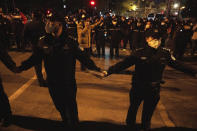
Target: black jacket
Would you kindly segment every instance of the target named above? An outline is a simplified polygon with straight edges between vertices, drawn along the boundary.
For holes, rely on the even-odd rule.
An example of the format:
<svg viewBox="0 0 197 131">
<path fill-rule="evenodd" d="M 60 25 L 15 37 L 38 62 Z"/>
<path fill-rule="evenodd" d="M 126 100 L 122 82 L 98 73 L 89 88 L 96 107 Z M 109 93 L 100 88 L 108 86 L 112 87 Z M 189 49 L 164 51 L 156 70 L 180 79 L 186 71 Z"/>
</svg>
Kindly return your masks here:
<svg viewBox="0 0 197 131">
<path fill-rule="evenodd" d="M 196 71 L 179 62 L 176 60 L 168 49 L 160 47 L 157 49 L 152 48 L 148 46 L 147 47 L 139 49 L 128 57 L 122 61 L 109 68 L 108 72 L 109 76 L 110 74 L 118 72 L 127 68 L 133 65 L 135 65 L 135 72 L 133 76 L 133 83 L 138 83 L 136 84 L 145 83 L 158 82 L 162 81 L 162 77 L 165 66 L 168 65 L 176 69 L 189 74 L 194 75 L 196 74 Z"/>
<path fill-rule="evenodd" d="M 40 20 L 34 20 L 26 24 L 25 25 L 23 33 L 24 40 L 26 41 L 30 41 L 32 45 L 33 43 L 33 45 L 37 44 L 38 41 L 40 37 L 44 35 L 45 33 L 45 27 L 44 23 Z"/>
<path fill-rule="evenodd" d="M 6 67 L 12 71 L 14 71 L 12 70 L 16 68 L 16 64 L 15 63 L 9 55 L 7 51 L 1 43 L 0 44 L 0 59 Z"/>
<path fill-rule="evenodd" d="M 24 61 L 20 67 L 20 69 L 25 70 L 29 69 L 30 68 L 38 63 L 43 59 L 47 76 L 48 82 L 58 82 L 67 84 L 71 84 L 75 83 L 75 69 L 76 59 L 77 59 L 81 62 L 88 67 L 88 69 L 99 71 L 100 71 L 100 67 L 99 69 L 90 58 L 86 56 L 86 54 L 81 51 L 78 47 L 78 45 L 77 41 L 76 41 L 71 38 L 67 36 L 65 32 L 63 32 L 59 38 L 55 38 L 50 35 L 47 35 L 42 38 L 41 39 L 39 43 L 39 49 L 37 52 L 33 53 L 31 57 L 28 60 Z"/>
</svg>

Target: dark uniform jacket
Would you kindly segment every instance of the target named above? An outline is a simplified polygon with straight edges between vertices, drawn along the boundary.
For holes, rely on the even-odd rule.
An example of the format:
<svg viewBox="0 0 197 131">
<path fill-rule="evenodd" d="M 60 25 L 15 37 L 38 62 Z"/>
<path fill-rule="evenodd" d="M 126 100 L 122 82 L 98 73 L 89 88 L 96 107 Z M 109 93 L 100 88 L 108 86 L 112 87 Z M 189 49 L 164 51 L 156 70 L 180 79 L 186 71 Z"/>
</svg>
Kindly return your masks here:
<svg viewBox="0 0 197 131">
<path fill-rule="evenodd" d="M 7 51 L 2 45 L 0 42 L 0 59 L 6 67 L 12 71 L 14 71 L 12 70 L 16 68 L 16 64 L 15 63 L 9 55 Z"/>
<path fill-rule="evenodd" d="M 11 25 L 9 20 L 4 18 L 0 15 L 0 40 L 1 46 L 6 47 L 8 47 L 9 41 L 9 34 L 11 31 Z"/>
<path fill-rule="evenodd" d="M 10 24 L 8 19 L 2 18 L 4 17 L 0 16 L 0 59 L 8 69 L 13 70 L 16 66 L 15 62 L 12 60 L 8 53 L 6 49 L 7 45 L 5 44 L 9 44 L 9 28 Z"/>
<path fill-rule="evenodd" d="M 133 76 L 133 84 L 143 84 L 155 82 L 161 82 L 162 80 L 162 76 L 165 66 L 168 65 L 174 68 L 183 72 L 188 73 L 192 75 L 195 75 L 196 71 L 182 64 L 175 59 L 171 54 L 169 50 L 164 48 L 160 47 L 157 49 L 152 48 L 149 46 L 147 46 L 147 47 L 139 49 L 121 62 L 120 62 L 113 66 L 109 68 L 108 73 L 109 74 L 115 73 L 125 69 L 133 65 L 135 65 L 135 72 Z"/>
<path fill-rule="evenodd" d="M 45 27 L 44 23 L 40 20 L 33 20 L 33 21 L 26 24 L 25 25 L 24 29 L 23 36 L 25 40 L 26 41 L 30 41 L 32 45 L 33 43 L 33 45 L 37 44 L 38 41 L 40 37 L 44 35 L 45 33 Z"/>
<path fill-rule="evenodd" d="M 77 41 L 76 41 L 71 38 L 67 36 L 65 32 L 63 32 L 59 38 L 55 38 L 50 35 L 47 35 L 42 38 L 41 39 L 39 44 L 40 48 L 38 52 L 34 53 L 29 59 L 23 62 L 20 68 L 23 70 L 26 70 L 30 68 L 37 63 L 39 63 L 43 58 L 47 77 L 47 79 L 50 85 L 51 82 L 59 83 L 58 82 L 68 84 L 75 84 L 75 70 L 76 58 L 90 69 L 99 71 L 100 69 L 95 65 L 93 61 L 89 58 L 78 48 L 78 44 Z"/>
</svg>

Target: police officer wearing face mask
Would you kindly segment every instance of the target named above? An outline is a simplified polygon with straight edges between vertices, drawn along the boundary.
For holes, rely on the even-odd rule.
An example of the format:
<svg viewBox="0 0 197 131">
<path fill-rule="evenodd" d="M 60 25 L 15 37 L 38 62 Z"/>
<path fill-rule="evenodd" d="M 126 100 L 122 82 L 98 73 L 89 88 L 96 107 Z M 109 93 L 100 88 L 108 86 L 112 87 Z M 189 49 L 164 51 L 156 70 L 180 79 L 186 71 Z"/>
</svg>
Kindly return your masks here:
<svg viewBox="0 0 197 131">
<path fill-rule="evenodd" d="M 76 40 L 72 39 L 72 37 L 68 36 L 65 27 L 64 23 L 64 19 L 61 15 L 55 14 L 48 23 L 45 28 L 46 28 L 47 35 L 40 38 L 40 44 L 39 42 L 40 51 L 32 55 L 28 60 L 24 61 L 20 67 L 21 70 L 26 70 L 30 68 L 38 63 L 43 59 L 44 61 L 48 84 L 49 92 L 54 103 L 62 118 L 64 124 L 66 125 L 73 126 L 78 124 L 79 120 L 78 116 L 78 112 L 76 100 L 76 96 L 77 88 L 75 76 L 76 60 L 77 59 L 85 65 L 89 69 L 97 71 L 100 71 L 100 68 L 97 67 L 91 59 L 78 48 L 78 44 Z"/>
<path fill-rule="evenodd" d="M 115 51 L 115 57 L 118 58 L 119 58 L 119 48 L 121 41 L 122 38 L 120 28 L 118 24 L 118 22 L 117 18 L 114 18 L 112 21 L 112 26 L 110 32 L 111 37 L 110 44 L 110 58 L 112 59 L 114 56 L 114 49 Z"/>
<path fill-rule="evenodd" d="M 128 127 L 135 128 L 136 120 L 136 116 L 139 106 L 143 100 L 144 102 L 143 106 L 142 121 L 142 130 L 144 131 L 148 131 L 150 128 L 151 123 L 151 119 L 157 104 L 158 104 L 160 97 L 160 85 L 162 81 L 162 77 L 165 66 L 168 65 L 180 71 L 196 76 L 197 71 L 194 70 L 177 61 L 170 52 L 169 50 L 162 47 L 160 47 L 161 43 L 161 38 L 159 35 L 158 30 L 157 30 L 150 29 L 146 31 L 146 40 L 147 44 L 146 47 L 139 49 L 134 52 L 128 57 L 126 58 L 122 61 L 112 66 L 107 70 L 109 71 L 103 71 L 103 77 L 111 75 L 111 74 L 119 72 L 133 65 L 135 65 L 135 72 L 132 79 L 132 87 L 130 91 L 130 105 L 127 116 L 126 122 L 128 126 Z"/>
</svg>

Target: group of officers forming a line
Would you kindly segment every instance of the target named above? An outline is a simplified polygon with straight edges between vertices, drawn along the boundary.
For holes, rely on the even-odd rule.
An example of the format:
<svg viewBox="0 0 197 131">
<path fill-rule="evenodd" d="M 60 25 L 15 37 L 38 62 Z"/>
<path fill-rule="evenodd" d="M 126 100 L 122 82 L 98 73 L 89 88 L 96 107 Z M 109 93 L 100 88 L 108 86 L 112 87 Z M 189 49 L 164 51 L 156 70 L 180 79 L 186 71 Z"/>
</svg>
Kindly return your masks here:
<svg viewBox="0 0 197 131">
<path fill-rule="evenodd" d="M 83 67 L 99 72 L 101 79 L 115 73 L 119 72 L 131 66 L 135 65 L 135 72 L 132 79 L 132 87 L 130 91 L 130 104 L 126 120 L 126 124 L 129 130 L 133 130 L 136 129 L 136 116 L 140 103 L 144 100 L 143 108 L 141 129 L 145 131 L 150 130 L 152 116 L 160 98 L 160 85 L 162 82 L 162 77 L 166 64 L 189 75 L 196 77 L 197 71 L 177 60 L 170 51 L 162 46 L 163 39 L 162 34 L 160 31 L 160 27 L 154 26 L 150 24 L 146 25 L 146 29 L 144 32 L 144 36 L 143 47 L 132 51 L 131 55 L 127 57 L 123 60 L 112 66 L 108 70 L 104 71 L 97 67 L 92 59 L 91 59 L 89 54 L 90 34 L 91 29 L 97 25 L 98 30 L 103 26 L 98 26 L 103 22 L 103 18 L 99 19 L 95 24 L 91 25 L 88 19 L 78 23 L 78 40 L 69 34 L 64 17 L 60 13 L 56 12 L 48 19 L 46 23 L 42 23 L 40 12 L 33 12 L 33 20 L 25 25 L 24 33 L 25 39 L 31 42 L 33 53 L 29 58 L 21 63 L 21 65 L 17 67 L 15 63 L 8 54 L 5 46 L 9 41 L 6 36 L 7 31 L 5 29 L 3 24 L 1 24 L 0 43 L 0 59 L 12 72 L 17 73 L 28 70 L 33 67 L 35 67 L 39 82 L 40 82 L 41 86 L 47 86 L 51 97 L 56 108 L 59 112 L 61 116 L 63 124 L 71 128 L 77 128 L 79 123 L 77 103 L 76 100 L 77 86 L 75 76 L 76 60 L 79 60 Z M 12 114 L 8 98 L 4 91 L 1 80 L 0 87 L 0 119 L 5 127 L 12 123 Z M 44 61 L 44 67 L 48 78 L 44 81 L 41 70 L 42 66 L 42 61 Z M 7 21 L 6 16 L 0 15 L 2 20 Z M 112 42 L 118 43 L 118 38 Z M 100 41 L 100 38 L 96 39 Z"/>
<path fill-rule="evenodd" d="M 111 16 L 107 12 L 102 20 L 97 16 L 90 17 L 85 10 L 79 10 L 79 12 L 67 15 L 64 17 L 65 19 L 68 34 L 78 40 L 80 47 L 84 49 L 87 54 L 92 54 L 92 44 L 95 43 L 96 45 L 96 55 L 99 57 L 105 57 L 105 47 L 108 46 L 110 47 L 110 58 L 119 58 L 119 49 L 122 48 L 125 50 L 129 43 L 129 47 L 131 51 L 144 47 L 145 40 L 144 36 L 147 29 L 152 28 L 158 28 L 159 32 L 162 37 L 161 42 L 162 47 L 170 47 L 177 59 L 182 59 L 186 50 L 192 55 L 194 55 L 197 48 L 197 35 L 196 31 L 197 27 L 197 22 L 189 20 L 183 20 L 167 18 L 163 18 L 151 20 L 144 18 L 127 18 L 123 16 Z M 19 20 L 16 16 L 12 18 L 11 23 L 9 27 L 11 31 L 11 44 L 16 43 L 18 49 L 21 50 L 27 46 L 28 41 L 27 36 L 24 32 L 26 27 L 31 20 L 27 20 L 22 17 L 23 14 Z M 40 19 L 43 23 L 47 23 L 47 20 L 44 14 Z M 18 8 L 17 12 L 21 14 L 20 10 Z M 13 37 L 15 40 L 14 42 Z M 81 68 L 84 69 L 84 67 Z"/>
</svg>

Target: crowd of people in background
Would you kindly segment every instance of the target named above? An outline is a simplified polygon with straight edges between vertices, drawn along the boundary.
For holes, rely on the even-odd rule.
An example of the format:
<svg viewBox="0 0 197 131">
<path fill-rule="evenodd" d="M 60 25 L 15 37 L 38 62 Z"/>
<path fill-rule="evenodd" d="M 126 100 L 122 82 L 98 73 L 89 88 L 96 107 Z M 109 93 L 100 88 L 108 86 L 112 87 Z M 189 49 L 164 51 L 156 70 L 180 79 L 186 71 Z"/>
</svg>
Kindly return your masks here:
<svg viewBox="0 0 197 131">
<path fill-rule="evenodd" d="M 73 38 L 78 39 L 80 46 L 83 50 L 89 54 L 92 54 L 92 52 L 95 51 L 95 55 L 99 57 L 105 57 L 105 48 L 107 45 L 110 49 L 110 58 L 119 58 L 119 50 L 122 49 L 123 51 L 128 50 L 133 51 L 144 46 L 143 44 L 145 41 L 144 35 L 147 29 L 152 28 L 157 28 L 162 36 L 161 42 L 163 47 L 167 47 L 172 49 L 175 55 L 178 59 L 182 59 L 186 51 L 189 51 L 189 55 L 194 55 L 197 47 L 196 40 L 196 21 L 191 21 L 190 19 L 182 20 L 178 19 L 164 18 L 149 20 L 146 18 L 141 18 L 131 17 L 127 18 L 123 16 L 119 16 L 111 15 L 108 11 L 102 16 L 98 15 L 90 16 L 84 9 L 80 9 L 77 13 L 70 13 L 65 15 L 66 28 L 68 32 Z M 31 46 L 30 45 L 26 38 L 25 32 L 26 25 L 33 20 L 33 14 L 39 14 L 39 20 L 46 24 L 50 15 L 53 15 L 53 10 L 49 10 L 48 14 L 37 10 L 31 12 L 31 15 L 25 15 L 17 8 L 15 15 L 1 13 L 1 17 L 8 18 L 7 25 L 7 29 L 9 34 L 9 38 L 10 42 L 7 46 L 12 49 L 14 45 L 18 51 L 22 51 Z M 171 39 L 173 44 L 168 44 Z M 93 47 L 96 49 L 94 51 Z"/>
</svg>

